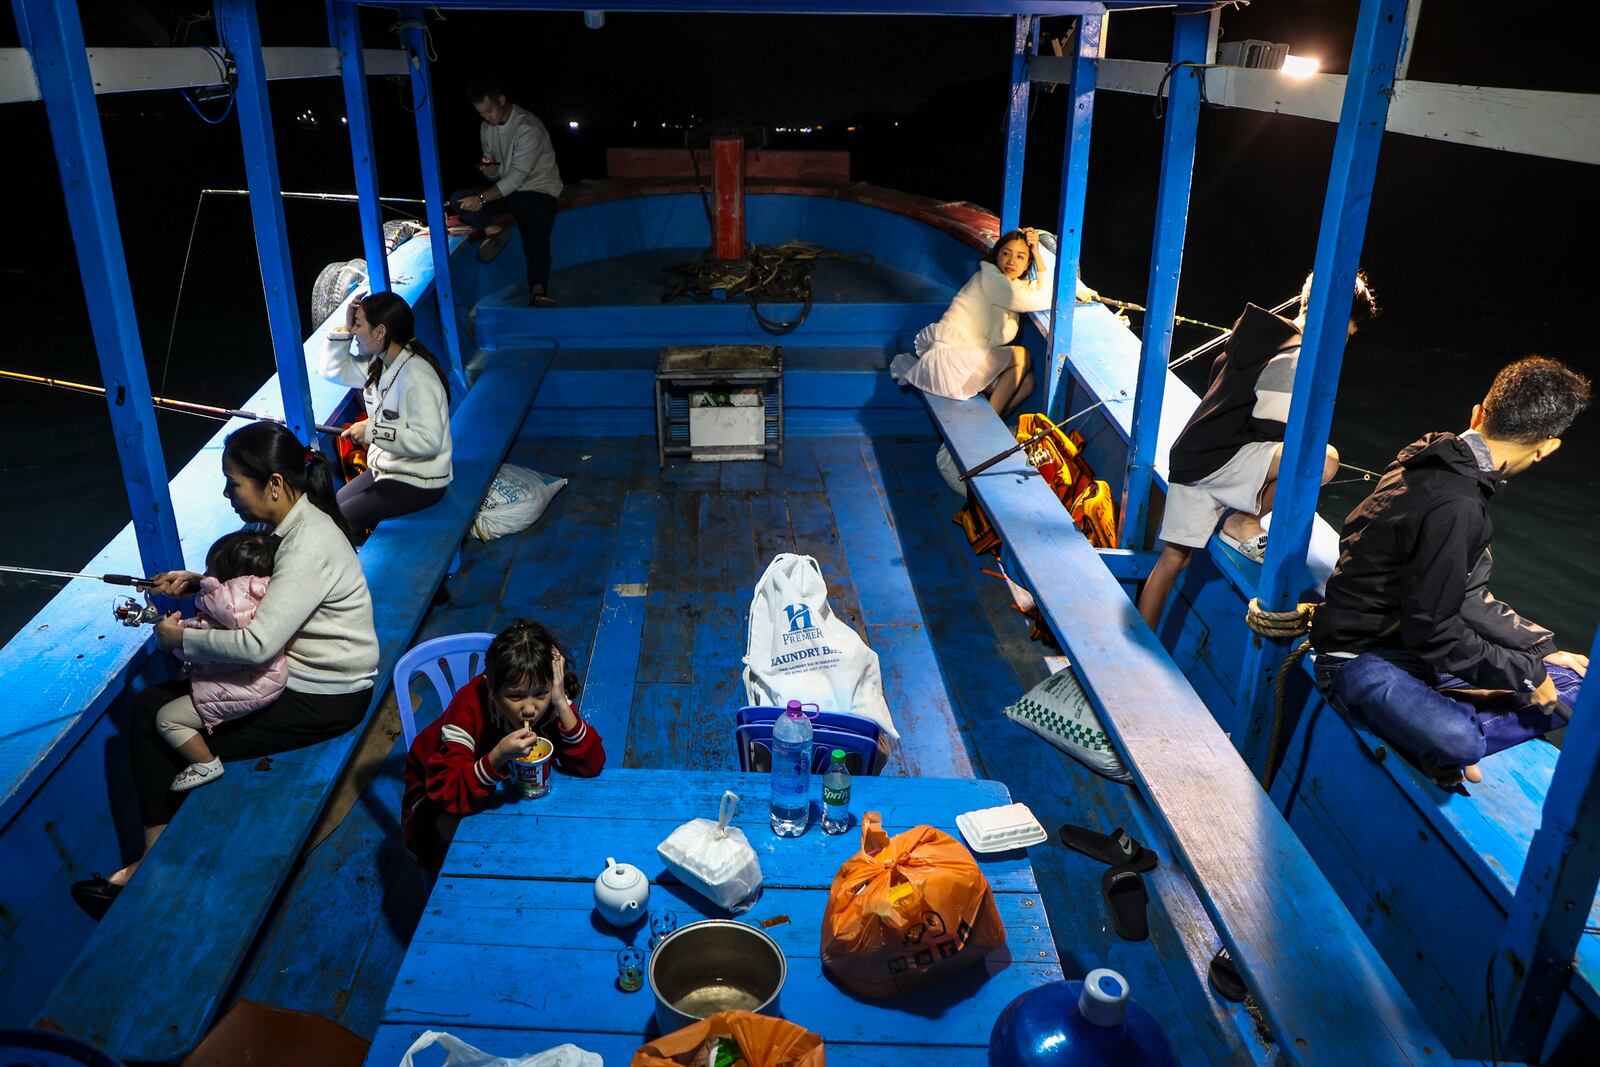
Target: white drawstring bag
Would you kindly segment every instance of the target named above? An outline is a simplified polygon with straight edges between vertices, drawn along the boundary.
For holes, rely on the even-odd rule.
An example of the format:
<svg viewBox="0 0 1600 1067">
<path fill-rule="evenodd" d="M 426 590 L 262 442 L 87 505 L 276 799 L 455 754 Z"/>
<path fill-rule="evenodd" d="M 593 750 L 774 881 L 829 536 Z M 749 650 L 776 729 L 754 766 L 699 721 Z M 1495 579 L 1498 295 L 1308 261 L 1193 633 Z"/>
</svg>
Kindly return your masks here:
<svg viewBox="0 0 1600 1067">
<path fill-rule="evenodd" d="M 678 827 L 656 849 L 670 871 L 683 883 L 720 907 L 735 913 L 747 911 L 756 901 L 763 877 L 757 855 L 741 829 L 729 825 L 740 799 L 733 791 L 724 791 L 717 820 L 695 819 Z"/>
<path fill-rule="evenodd" d="M 838 619 L 828 605 L 826 583 L 814 557 L 783 552 L 770 563 L 756 587 L 749 614 L 744 677 L 747 704 L 754 706 L 783 707 L 791 700 L 814 704 L 821 710 L 854 714 L 874 721 L 892 740 L 899 737 L 885 700 L 878 657 L 850 626 Z"/>
<path fill-rule="evenodd" d="M 472 525 L 471 532 L 484 542 L 526 529 L 539 518 L 555 495 L 568 484 L 567 480 L 510 464 L 504 464 L 499 469 L 489 488 Z"/>
<path fill-rule="evenodd" d="M 601 1055 L 583 1050 L 570 1043 L 560 1045 L 539 1053 L 515 1057 L 500 1057 L 486 1053 L 448 1033 L 429 1030 L 422 1033 L 404 1055 L 399 1067 L 414 1067 L 413 1055 L 436 1044 L 447 1052 L 447 1057 L 442 1067 L 605 1067 Z"/>
</svg>

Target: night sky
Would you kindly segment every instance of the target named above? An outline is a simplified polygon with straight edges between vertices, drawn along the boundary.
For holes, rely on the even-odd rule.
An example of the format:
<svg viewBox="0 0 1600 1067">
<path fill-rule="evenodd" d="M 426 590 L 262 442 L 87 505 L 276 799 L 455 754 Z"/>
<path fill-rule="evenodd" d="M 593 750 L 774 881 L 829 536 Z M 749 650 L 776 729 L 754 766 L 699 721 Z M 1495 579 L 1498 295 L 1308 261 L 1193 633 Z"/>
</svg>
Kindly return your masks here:
<svg viewBox="0 0 1600 1067">
<path fill-rule="evenodd" d="M 432 25 L 440 144 L 447 185 L 473 179 L 478 126 L 463 89 L 477 72 L 494 73 L 550 127 L 566 181 L 602 176 L 609 145 L 683 145 L 688 125 L 823 126 L 811 135 L 768 133 L 769 145 L 849 149 L 853 178 L 936 198 L 998 206 L 1011 29 L 1009 18 L 609 15 L 603 30 L 591 31 L 573 14 L 451 14 Z M 1456 428 L 1498 364 L 1532 351 L 1559 356 L 1600 377 L 1591 325 L 1596 169 L 1391 135 L 1385 142 L 1363 261 L 1389 311 L 1349 352 L 1333 439 L 1347 459 L 1376 467 L 1424 429 Z M 101 114 L 152 384 L 182 398 L 237 404 L 273 369 L 247 206 L 243 199 L 206 201 L 175 325 L 173 313 L 199 188 L 244 186 L 236 121 L 206 126 L 176 91 L 100 97 Z M 1212 109 L 1203 114 L 1179 312 L 1228 323 L 1246 299 L 1271 304 L 1295 292 L 1311 260 L 1334 132 L 1331 123 Z M 99 380 L 42 105 L 5 105 L 7 234 L 0 266 L 9 341 L 0 366 Z M 0 545 L 9 562 L 76 568 L 127 519 L 104 410 L 99 401 L 0 386 L 0 416 L 13 431 L 0 440 L 0 478 L 14 506 L 65 532 Z M 1514 9 L 1463 0 L 1426 0 L 1410 74 L 1415 79 L 1580 92 L 1600 92 L 1600 71 L 1575 23 L 1580 1 L 1526 0 Z M 1086 280 L 1108 295 L 1143 303 L 1161 135 L 1149 98 L 1098 95 L 1082 268 Z M 282 182 L 286 189 L 353 191 L 340 82 L 326 79 L 272 84 Z M 1271 0 L 1223 16 L 1224 37 L 1279 40 L 1342 71 L 1355 24 L 1356 0 Z M 133 47 L 216 41 L 203 4 L 81 2 L 88 44 Z M 301 294 L 326 262 L 362 255 L 352 207 L 291 202 L 285 209 Z M 1065 92 L 1035 93 L 1023 221 L 1054 229 Z M 1595 464 L 1571 457 L 1530 491 L 1563 502 L 1555 555 L 1600 559 L 1594 526 Z M 384 194 L 419 196 L 415 134 L 398 83 L 370 81 Z M 1170 48 L 1171 14 L 1155 11 L 1112 17 L 1111 56 L 1160 60 Z M 262 4 L 267 45 L 326 45 L 323 3 Z M 164 415 L 163 440 L 174 470 L 213 432 L 210 423 Z M 368 46 L 393 47 L 392 12 L 370 9 L 361 16 Z M 1568 441 L 1582 455 L 1600 458 L 1600 413 L 1591 413 Z M 1527 588 L 1547 588 L 1565 576 L 1549 561 L 1521 577 Z M 0 47 L 17 44 L 9 14 L 0 16 Z M 1600 610 L 1598 592 L 1578 612 L 1591 627 Z M 1360 494 L 1322 509 L 1335 523 Z M 1071 20 L 1050 19 L 1045 34 L 1065 35 Z M 1177 345 L 1197 344 L 1205 334 L 1179 332 Z M 1553 531 L 1529 528 L 1530 546 Z"/>
</svg>

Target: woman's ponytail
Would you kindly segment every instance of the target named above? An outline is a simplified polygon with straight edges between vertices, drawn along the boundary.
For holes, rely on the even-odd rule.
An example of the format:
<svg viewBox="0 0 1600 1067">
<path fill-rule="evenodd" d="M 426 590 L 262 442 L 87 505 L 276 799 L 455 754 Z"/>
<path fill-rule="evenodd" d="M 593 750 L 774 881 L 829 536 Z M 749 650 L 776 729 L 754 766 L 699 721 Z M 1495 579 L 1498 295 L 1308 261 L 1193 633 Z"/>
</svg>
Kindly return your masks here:
<svg viewBox="0 0 1600 1067">
<path fill-rule="evenodd" d="M 304 495 L 331 519 L 352 545 L 357 545 L 357 539 L 338 507 L 334 485 L 332 465 L 323 454 L 304 445 L 281 423 L 258 421 L 229 434 L 225 442 L 223 460 L 240 474 L 259 484 L 265 483 L 276 473 L 292 491 Z"/>
</svg>

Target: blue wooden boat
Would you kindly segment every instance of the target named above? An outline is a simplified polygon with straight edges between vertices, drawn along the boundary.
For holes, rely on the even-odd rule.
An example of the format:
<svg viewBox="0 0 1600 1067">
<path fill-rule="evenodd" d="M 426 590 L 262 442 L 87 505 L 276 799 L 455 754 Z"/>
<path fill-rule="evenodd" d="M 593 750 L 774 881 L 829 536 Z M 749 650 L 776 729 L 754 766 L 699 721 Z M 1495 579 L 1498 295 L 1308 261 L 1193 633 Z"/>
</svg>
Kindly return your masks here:
<svg viewBox="0 0 1600 1067">
<path fill-rule="evenodd" d="M 1403 78 L 1417 0 L 1363 0 L 1347 76 L 1326 75 L 1259 105 L 1273 71 L 1204 67 L 1215 53 L 1218 14 L 1209 3 L 1175 3 L 1171 64 L 1102 59 L 1105 21 L 1124 4 L 1042 0 L 623 2 L 612 9 L 983 14 L 1014 19 L 1006 193 L 998 216 L 835 179 L 797 175 L 746 184 L 743 218 L 751 242 L 805 241 L 871 260 L 819 262 L 809 315 L 784 338 L 784 462 L 656 464 L 654 368 L 664 345 L 767 343 L 746 303 L 660 303 L 659 268 L 695 257 L 711 237 L 698 181 L 670 176 L 580 183 L 567 198 L 555 232 L 557 309 L 526 309 L 517 250 L 481 265 L 445 227 L 426 54 L 418 28 L 405 31 L 431 233 L 388 252 L 382 239 L 364 75 L 396 59 L 361 47 L 354 3 L 334 0 L 329 26 L 344 77 L 371 286 L 394 288 L 418 309 L 419 333 L 467 384 L 454 417 L 456 479 L 442 504 L 384 526 L 362 550 L 387 671 L 416 640 L 538 617 L 567 638 L 588 679 L 584 707 L 623 766 L 661 773 L 732 770 L 745 605 L 765 561 L 793 548 L 822 562 L 834 606 L 882 657 L 887 696 L 904 736 L 887 775 L 998 779 L 1045 822 L 1127 827 L 1169 859 L 1151 878 L 1151 941 L 1127 944 L 1108 929 L 1093 862 L 1050 845 L 1029 854 L 1061 968 L 1072 977 L 1104 964 L 1121 970 L 1191 1064 L 1567 1062 L 1593 1047 L 1600 1002 L 1594 895 L 1600 874 L 1597 698 L 1585 697 L 1562 750 L 1531 743 L 1493 757 L 1470 796 L 1445 792 L 1322 703 L 1286 643 L 1246 629 L 1246 603 L 1277 611 L 1314 598 L 1332 563 L 1333 533 L 1314 513 L 1344 337 L 1340 299 L 1355 269 L 1383 130 L 1448 137 L 1457 117 L 1428 105 L 1445 91 Z M 104 921 L 94 925 L 69 900 L 69 882 L 121 865 L 136 833 L 123 734 L 130 695 L 168 671 L 148 632 L 115 625 L 102 586 L 69 585 L 0 654 L 0 898 L 0 1025 L 59 1029 L 132 1062 L 177 1062 L 236 999 L 316 1012 L 371 1038 L 427 893 L 398 846 L 399 748 L 380 691 L 363 730 L 228 777 L 193 796 Z M 978 251 L 1017 221 L 1031 83 L 1066 83 L 1074 100 L 1061 176 L 1061 279 L 1076 274 L 1095 91 L 1165 93 L 1164 147 L 1143 338 L 1099 305 L 1073 306 L 1070 288 L 1026 332 L 1039 374 L 1038 410 L 1082 416 L 1088 458 L 1123 501 L 1122 547 L 1093 549 L 1046 487 L 1015 457 L 972 481 L 1015 578 L 1028 586 L 1135 778 L 1132 787 L 1104 781 L 1006 721 L 999 711 L 1051 668 L 949 517 L 956 504 L 932 465 L 940 440 L 968 468 L 1014 442 L 984 402 L 922 398 L 895 387 L 885 367 L 970 275 Z M 1215 545 L 1195 559 L 1157 633 L 1142 624 L 1127 596 L 1151 565 L 1148 514 L 1163 492 L 1165 448 L 1197 400 L 1167 369 L 1202 79 L 1210 102 L 1340 118 L 1273 534 L 1264 566 Z M 93 323 L 135 521 L 84 568 L 149 574 L 198 559 L 233 520 L 217 503 L 218 437 L 169 482 L 159 448 L 94 104 L 95 88 L 74 4 L 12 0 L 53 134 Z M 217 0 L 216 11 L 238 70 L 236 96 L 278 371 L 245 406 L 283 419 L 305 439 L 353 400 L 312 371 L 328 323 L 300 324 L 265 96 L 267 70 L 252 0 Z M 1552 140 L 1531 114 L 1592 115 L 1592 100 L 1484 89 L 1470 114 L 1491 147 L 1600 162 L 1592 116 L 1576 136 Z M 572 479 L 542 520 L 523 534 L 484 545 L 463 538 L 491 477 L 508 460 Z M 1226 945 L 1253 993 L 1249 1010 L 1214 996 L 1205 970 Z M 1035 55 L 1039 18 L 1078 15 L 1069 55 Z M 562 9 L 565 3 L 510 0 L 429 6 Z M 527 1030 L 561 1032 L 562 1020 L 533 1017 Z M 167 933 L 205 918 L 187 945 Z"/>
</svg>

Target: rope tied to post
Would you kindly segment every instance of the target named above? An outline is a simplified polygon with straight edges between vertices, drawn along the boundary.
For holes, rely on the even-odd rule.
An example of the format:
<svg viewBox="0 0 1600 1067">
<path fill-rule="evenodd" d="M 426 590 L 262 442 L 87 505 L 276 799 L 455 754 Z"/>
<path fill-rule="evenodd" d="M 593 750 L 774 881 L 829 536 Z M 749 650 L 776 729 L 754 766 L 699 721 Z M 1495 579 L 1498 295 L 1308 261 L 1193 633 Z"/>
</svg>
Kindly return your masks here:
<svg viewBox="0 0 1600 1067">
<path fill-rule="evenodd" d="M 1310 650 L 1310 641 L 1300 640 L 1288 653 L 1274 674 L 1274 711 L 1267 749 L 1267 757 L 1261 780 L 1263 789 L 1270 789 L 1283 756 L 1282 735 L 1286 719 L 1287 679 L 1295 663 Z M 1292 639 L 1308 632 L 1311 626 L 1317 603 L 1299 603 L 1290 611 L 1271 612 L 1261 609 L 1257 598 L 1252 597 L 1247 606 L 1246 623 L 1256 633 L 1269 638 Z"/>
<path fill-rule="evenodd" d="M 1261 609 L 1257 598 L 1252 597 L 1248 604 L 1245 621 L 1251 629 L 1262 636 L 1286 639 L 1308 633 L 1317 604 L 1313 603 L 1300 603 L 1291 611 L 1271 612 Z"/>
</svg>

